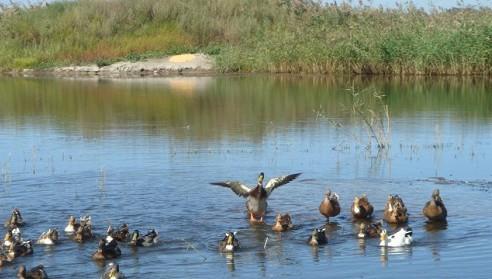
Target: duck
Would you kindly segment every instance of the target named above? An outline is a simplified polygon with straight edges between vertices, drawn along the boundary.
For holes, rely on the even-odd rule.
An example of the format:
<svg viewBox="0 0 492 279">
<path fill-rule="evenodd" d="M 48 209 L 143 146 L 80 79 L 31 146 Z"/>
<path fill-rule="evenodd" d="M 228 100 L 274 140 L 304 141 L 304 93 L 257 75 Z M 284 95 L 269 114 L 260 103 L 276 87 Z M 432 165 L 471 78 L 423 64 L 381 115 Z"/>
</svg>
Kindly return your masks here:
<svg viewBox="0 0 492 279">
<path fill-rule="evenodd" d="M 239 196 L 246 198 L 246 207 L 248 212 L 250 223 L 265 223 L 263 221 L 268 205 L 267 200 L 271 194 L 275 189 L 292 181 L 298 177 L 302 173 L 296 173 L 278 177 L 270 179 L 267 184 L 263 187 L 264 175 L 262 171 L 258 177 L 257 184 L 255 187 L 251 188 L 237 181 L 213 182 L 209 184 L 230 188 L 233 192 Z"/>
<path fill-rule="evenodd" d="M 313 246 L 317 246 L 328 243 L 327 242 L 327 238 L 325 233 L 326 229 L 327 228 L 321 227 L 323 228 L 317 228 L 313 230 L 307 242 L 308 242 L 309 245 Z"/>
<path fill-rule="evenodd" d="M 59 236 L 58 231 L 54 228 L 50 228 L 47 232 L 43 232 L 40 236 L 36 243 L 38 244 L 47 245 L 54 245 L 58 242 Z"/>
<path fill-rule="evenodd" d="M 18 208 L 14 208 L 12 212 L 11 216 L 4 224 L 6 228 L 11 228 L 20 227 L 24 225 L 24 222 L 21 214 L 19 209 Z"/>
<path fill-rule="evenodd" d="M 78 228 L 82 225 L 83 226 L 91 226 L 91 217 L 89 216 L 84 216 L 80 218 L 80 222 L 79 224 L 74 216 L 69 216 L 68 224 L 67 225 L 64 229 L 65 232 L 69 234 L 73 234 L 77 232 Z"/>
<path fill-rule="evenodd" d="M 319 207 L 319 212 L 329 220 L 330 217 L 334 217 L 338 215 L 340 213 L 340 209 L 339 198 L 338 194 L 329 190 L 325 193 L 325 194 L 324 198 L 321 203 Z"/>
<path fill-rule="evenodd" d="M 370 219 L 372 216 L 374 209 L 373 207 L 368 200 L 366 195 L 365 194 L 360 197 L 355 197 L 353 203 L 351 207 L 352 216 L 356 219 Z"/>
<path fill-rule="evenodd" d="M 397 195 L 389 195 L 384 211 L 384 218 L 388 223 L 395 224 L 403 224 L 408 222 L 408 216 L 407 209 L 402 199 Z"/>
<path fill-rule="evenodd" d="M 74 216 L 70 216 L 68 222 L 68 223 L 64 230 L 67 233 L 75 233 L 78 229 L 80 226 L 79 222 L 78 224 L 75 217 Z"/>
<path fill-rule="evenodd" d="M 20 242 L 16 242 L 12 245 L 9 248 L 7 255 L 8 258 L 14 259 L 18 257 L 30 255 L 33 253 L 32 245 L 32 241 L 24 241 Z"/>
<path fill-rule="evenodd" d="M 440 196 L 440 194 L 439 189 L 435 189 L 432 194 L 432 196 L 431 200 L 426 203 L 423 209 L 423 214 L 427 217 L 430 222 L 434 222 L 445 221 L 447 217 L 447 210 Z"/>
<path fill-rule="evenodd" d="M 224 237 L 219 243 L 219 250 L 224 253 L 237 251 L 239 248 L 239 240 L 236 238 L 237 232 L 226 232 Z"/>
<path fill-rule="evenodd" d="M 140 236 L 140 232 L 137 230 L 133 231 L 130 238 L 130 245 L 135 246 L 151 246 L 157 243 L 158 241 L 158 234 L 156 230 L 152 229 L 147 234 L 143 236 Z"/>
<path fill-rule="evenodd" d="M 3 249 L 8 250 L 10 246 L 14 244 L 15 242 L 13 235 L 11 230 L 8 230 L 5 235 L 3 241 L 2 245 Z"/>
<path fill-rule="evenodd" d="M 411 228 L 405 229 L 406 228 L 401 228 L 400 230 L 392 235 L 388 236 L 387 232 L 384 228 L 380 235 L 380 242 L 379 246 L 384 247 L 400 247 L 412 245 L 411 244 L 413 240 L 412 237 L 412 232 Z"/>
<path fill-rule="evenodd" d="M 123 273 L 119 271 L 119 264 L 115 263 L 109 263 L 104 274 L 101 279 L 121 279 L 125 278 L 124 274 Z"/>
<path fill-rule="evenodd" d="M 83 225 L 79 226 L 73 237 L 74 240 L 80 243 L 82 243 L 89 240 L 93 238 L 94 236 L 92 232 L 92 229 L 90 225 Z"/>
<path fill-rule="evenodd" d="M 382 221 L 378 221 L 380 222 L 373 223 L 369 225 L 364 224 L 366 223 L 361 223 L 359 229 L 358 238 L 364 238 L 368 237 L 370 238 L 374 238 L 379 236 L 383 229 L 383 225 Z"/>
<path fill-rule="evenodd" d="M 0 267 L 2 267 L 11 262 L 13 259 L 10 258 L 6 255 L 0 253 Z"/>
<path fill-rule="evenodd" d="M 129 233 L 129 228 L 127 224 L 122 224 L 119 229 L 115 230 L 113 229 L 111 225 L 108 228 L 107 232 L 107 236 L 112 238 L 118 241 L 123 242 L 127 240 Z"/>
<path fill-rule="evenodd" d="M 112 259 L 117 258 L 121 256 L 121 251 L 116 240 L 113 239 L 111 242 L 108 242 L 104 239 L 100 239 L 97 251 L 91 257 L 95 260 L 101 260 Z"/>
<path fill-rule="evenodd" d="M 275 220 L 275 224 L 272 226 L 272 230 L 278 232 L 283 232 L 291 229 L 293 226 L 291 219 L 291 217 L 288 213 L 283 215 L 279 213 L 279 215 L 278 213 Z"/>
<path fill-rule="evenodd" d="M 4 237 L 4 240 L 2 244 L 2 246 L 6 251 L 12 245 L 13 245 L 17 242 L 23 242 L 23 237 L 22 239 L 21 233 L 19 228 L 15 227 L 14 229 L 9 229 Z"/>
<path fill-rule="evenodd" d="M 25 265 L 21 265 L 18 270 L 17 277 L 19 279 L 44 279 L 48 278 L 48 276 L 45 270 L 43 265 L 39 265 L 27 271 Z"/>
</svg>

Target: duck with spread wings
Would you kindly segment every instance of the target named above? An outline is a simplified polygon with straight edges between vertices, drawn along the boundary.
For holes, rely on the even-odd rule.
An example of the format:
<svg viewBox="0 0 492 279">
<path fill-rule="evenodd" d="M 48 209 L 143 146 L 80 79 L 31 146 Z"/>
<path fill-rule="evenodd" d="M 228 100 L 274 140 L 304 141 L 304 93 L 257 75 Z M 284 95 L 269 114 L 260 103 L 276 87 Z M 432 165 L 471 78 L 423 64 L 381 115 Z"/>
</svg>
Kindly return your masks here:
<svg viewBox="0 0 492 279">
<path fill-rule="evenodd" d="M 297 173 L 279 177 L 273 178 L 263 187 L 264 174 L 262 171 L 259 175 L 256 187 L 252 188 L 249 187 L 240 182 L 236 181 L 214 182 L 209 184 L 230 188 L 234 193 L 247 199 L 246 203 L 246 207 L 248 211 L 250 221 L 255 223 L 258 222 L 262 223 L 267 207 L 267 199 L 273 191 L 278 187 L 286 184 L 297 178 L 302 173 Z"/>
</svg>

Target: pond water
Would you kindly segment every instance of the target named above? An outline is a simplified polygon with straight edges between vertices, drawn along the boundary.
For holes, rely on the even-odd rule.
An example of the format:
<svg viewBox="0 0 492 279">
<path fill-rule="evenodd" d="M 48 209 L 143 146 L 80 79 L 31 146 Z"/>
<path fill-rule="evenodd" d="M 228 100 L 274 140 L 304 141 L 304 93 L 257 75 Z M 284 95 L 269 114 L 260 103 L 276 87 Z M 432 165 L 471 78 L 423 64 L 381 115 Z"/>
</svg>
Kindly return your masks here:
<svg viewBox="0 0 492 279">
<path fill-rule="evenodd" d="M 132 249 L 121 243 L 120 269 L 130 278 L 163 278 L 188 277 L 211 278 L 330 276 L 374 278 L 415 277 L 459 277 L 490 278 L 492 241 L 492 84 L 489 80 L 448 78 L 366 79 L 260 75 L 256 76 L 184 77 L 100 80 L 96 79 L 0 78 L 0 220 L 5 221 L 14 207 L 19 207 L 27 224 L 22 229 L 24 238 L 35 239 L 51 226 L 63 230 L 69 215 L 91 215 L 96 233 L 103 236 L 107 226 L 128 223 L 131 230 L 158 229 L 161 241 L 156 247 Z M 380 219 L 388 194 L 399 194 L 408 206 L 415 244 L 405 249 L 380 249 L 377 239 L 359 242 L 349 209 L 354 196 L 365 193 L 376 208 L 375 220 Z M 0 278 L 13 278 L 19 264 L 31 266 L 43 264 L 51 278 L 99 277 L 105 268 L 90 259 L 98 240 L 78 245 L 62 233 L 60 245 L 50 248 L 35 245 L 33 256 L 23 257 L 0 269 Z M 212 181 L 237 180 L 253 185 L 260 170 L 268 178 L 298 172 L 304 173 L 297 180 L 276 190 L 271 196 L 265 225 L 251 226 L 246 219 L 244 201 L 228 189 L 209 185 Z M 315 249 L 305 244 L 311 230 L 326 223 L 317 208 L 327 188 L 340 194 L 342 212 L 328 224 L 328 245 Z M 439 188 L 449 213 L 447 227 L 430 228 L 420 212 L 435 188 Z M 376 122 L 389 120 L 381 113 L 384 104 L 388 106 L 390 128 L 385 136 L 392 145 L 379 152 L 363 121 L 374 112 Z M 242 248 L 232 256 L 218 253 L 218 242 L 228 230 L 236 230 Z M 292 231 L 280 234 L 270 229 L 277 212 L 290 212 L 295 226 Z M 386 95 L 380 100 L 371 96 L 374 91 Z M 359 114 L 353 110 L 355 101 L 361 104 Z"/>
</svg>

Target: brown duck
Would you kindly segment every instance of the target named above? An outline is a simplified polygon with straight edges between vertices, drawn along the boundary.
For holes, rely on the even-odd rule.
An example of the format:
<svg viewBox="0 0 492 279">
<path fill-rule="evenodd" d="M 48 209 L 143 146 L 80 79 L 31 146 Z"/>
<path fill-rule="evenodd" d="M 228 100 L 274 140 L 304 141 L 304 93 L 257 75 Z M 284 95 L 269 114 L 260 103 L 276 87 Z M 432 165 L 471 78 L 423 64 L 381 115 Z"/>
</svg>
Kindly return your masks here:
<svg viewBox="0 0 492 279">
<path fill-rule="evenodd" d="M 39 265 L 33 268 L 28 271 L 24 265 L 21 265 L 18 270 L 17 277 L 19 279 L 44 279 L 48 278 L 48 276 L 44 269 L 43 265 Z"/>
<path fill-rule="evenodd" d="M 370 219 L 372 216 L 374 209 L 372 205 L 369 202 L 365 194 L 360 197 L 355 197 L 354 201 L 351 207 L 351 211 L 354 218 L 357 219 Z"/>
<path fill-rule="evenodd" d="M 395 224 L 403 224 L 408 222 L 408 216 L 407 209 L 404 204 L 403 200 L 397 195 L 389 195 L 387 202 L 385 206 L 384 214 L 384 218 L 388 223 Z"/>
<path fill-rule="evenodd" d="M 262 171 L 259 175 L 256 187 L 250 188 L 240 182 L 236 181 L 214 182 L 210 184 L 229 188 L 238 195 L 246 198 L 246 207 L 248 211 L 250 222 L 261 222 L 262 224 L 267 208 L 267 200 L 275 188 L 286 184 L 297 178 L 302 173 L 297 173 L 279 177 L 273 178 L 263 187 L 264 174 Z"/>
<path fill-rule="evenodd" d="M 380 222 L 373 223 L 369 225 L 364 224 L 366 223 L 361 223 L 359 229 L 358 238 L 374 238 L 379 237 L 383 229 L 383 225 L 382 221 L 378 221 Z"/>
<path fill-rule="evenodd" d="M 434 221 L 445 221 L 447 216 L 447 210 L 440 196 L 440 193 L 438 189 L 437 189 L 433 191 L 432 195 L 432 199 L 426 203 L 423 209 L 423 214 L 427 217 L 429 221 L 433 222 Z"/>
<path fill-rule="evenodd" d="M 320 213 L 326 217 L 328 219 L 330 218 L 328 217 L 333 217 L 337 216 L 340 212 L 339 196 L 335 193 L 330 190 L 327 190 L 329 191 L 325 193 L 325 196 L 320 205 L 319 208 Z"/>
<path fill-rule="evenodd" d="M 275 223 L 272 228 L 273 231 L 279 232 L 283 232 L 288 230 L 292 228 L 293 226 L 291 219 L 291 216 L 288 214 L 283 214 L 285 215 L 279 214 L 276 216 Z"/>
</svg>

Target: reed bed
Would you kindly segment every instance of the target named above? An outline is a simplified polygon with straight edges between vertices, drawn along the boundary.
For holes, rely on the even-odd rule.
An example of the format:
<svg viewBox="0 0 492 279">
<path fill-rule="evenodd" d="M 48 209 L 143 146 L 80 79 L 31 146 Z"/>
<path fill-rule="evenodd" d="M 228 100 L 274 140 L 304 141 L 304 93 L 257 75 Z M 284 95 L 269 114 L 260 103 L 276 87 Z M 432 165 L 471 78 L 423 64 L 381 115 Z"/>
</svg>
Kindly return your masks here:
<svg viewBox="0 0 492 279">
<path fill-rule="evenodd" d="M 404 75 L 490 75 L 492 71 L 492 10 L 488 8 L 473 9 L 464 7 L 447 10 L 435 8 L 431 10 L 418 9 L 411 3 L 394 9 L 374 8 L 361 2 L 355 6 L 346 4 L 327 4 L 319 1 L 297 0 L 80 0 L 56 2 L 45 6 L 3 6 L 0 15 L 0 68 L 7 69 L 38 68 L 60 65 L 97 63 L 102 65 L 121 60 L 137 60 L 150 57 L 187 52 L 203 52 L 214 56 L 220 71 L 231 72 L 318 73 L 322 74 L 337 73 Z"/>
</svg>

